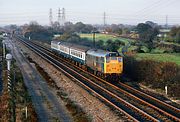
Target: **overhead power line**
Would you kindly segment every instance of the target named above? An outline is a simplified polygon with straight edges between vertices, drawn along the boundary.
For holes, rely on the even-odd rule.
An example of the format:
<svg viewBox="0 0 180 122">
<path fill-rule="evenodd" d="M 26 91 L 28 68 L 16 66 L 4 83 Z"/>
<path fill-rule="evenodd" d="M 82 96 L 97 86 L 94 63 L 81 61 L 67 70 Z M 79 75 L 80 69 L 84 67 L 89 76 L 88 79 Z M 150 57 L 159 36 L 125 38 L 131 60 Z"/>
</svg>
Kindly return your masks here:
<svg viewBox="0 0 180 122">
<path fill-rule="evenodd" d="M 154 7 L 155 6 L 159 5 L 161 2 L 162 1 L 164 0 L 160 0 L 158 1 L 157 1 L 147 6 L 142 9 L 141 9 L 136 12 L 132 14 L 137 15 L 145 11 Z"/>
<path fill-rule="evenodd" d="M 166 7 L 171 5 L 171 3 L 175 3 L 173 2 L 177 0 L 160 0 L 156 2 L 151 5 L 150 4 L 148 8 L 148 5 L 146 8 L 142 9 L 141 10 L 137 12 L 132 14 L 132 16 L 137 16 L 135 17 L 140 16 L 142 17 L 143 15 L 143 17 L 146 16 L 147 16 L 159 13 L 162 9 L 166 8 Z"/>
</svg>

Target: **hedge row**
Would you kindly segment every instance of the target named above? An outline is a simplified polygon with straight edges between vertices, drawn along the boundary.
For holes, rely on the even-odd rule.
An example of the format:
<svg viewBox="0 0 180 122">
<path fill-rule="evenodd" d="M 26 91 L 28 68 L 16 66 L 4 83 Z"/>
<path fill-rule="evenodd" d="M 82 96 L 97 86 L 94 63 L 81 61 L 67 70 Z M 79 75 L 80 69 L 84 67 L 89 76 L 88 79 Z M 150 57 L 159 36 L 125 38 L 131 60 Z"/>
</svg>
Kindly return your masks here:
<svg viewBox="0 0 180 122">
<path fill-rule="evenodd" d="M 174 52 L 179 53 L 180 51 L 180 46 L 179 45 L 171 44 L 166 44 L 160 43 L 162 44 L 157 44 L 156 46 L 161 48 L 165 48 L 170 49 Z"/>
<path fill-rule="evenodd" d="M 130 77 L 132 79 L 136 81 L 143 82 L 148 85 L 150 85 L 154 88 L 158 88 L 165 89 L 163 88 L 167 85 L 169 89 L 169 95 L 173 96 L 180 97 L 180 69 L 175 63 L 167 62 L 159 62 L 151 60 L 142 60 L 138 61 L 136 60 L 132 57 L 125 57 L 124 60 L 124 73 Z"/>
</svg>

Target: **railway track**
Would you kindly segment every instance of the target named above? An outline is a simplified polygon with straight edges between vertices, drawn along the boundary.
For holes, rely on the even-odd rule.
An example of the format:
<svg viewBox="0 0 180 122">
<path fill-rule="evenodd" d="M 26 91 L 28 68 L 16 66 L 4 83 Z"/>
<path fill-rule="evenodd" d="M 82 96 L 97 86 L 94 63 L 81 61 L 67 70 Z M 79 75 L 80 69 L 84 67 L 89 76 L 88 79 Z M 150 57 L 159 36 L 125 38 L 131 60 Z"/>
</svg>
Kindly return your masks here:
<svg viewBox="0 0 180 122">
<path fill-rule="evenodd" d="M 172 114 L 173 112 L 174 111 L 179 112 L 179 109 L 175 109 L 171 106 L 170 105 L 168 106 L 166 105 L 167 108 L 170 108 L 171 111 L 168 110 L 168 112 L 164 111 L 166 110 L 160 110 L 163 109 L 156 106 L 150 102 L 146 102 L 147 98 L 138 97 L 137 93 L 138 94 L 142 95 L 143 94 L 139 91 L 125 84 L 119 83 L 123 88 L 118 87 L 99 78 L 89 73 L 87 74 L 93 76 L 94 79 L 89 80 L 89 77 L 88 79 L 81 74 L 79 74 L 75 77 L 81 77 L 84 84 L 83 86 L 87 89 L 84 85 L 88 86 L 89 88 L 94 89 L 98 88 L 99 89 L 94 92 L 101 94 L 104 98 L 103 97 L 103 101 L 105 101 L 112 106 L 119 110 L 124 112 L 125 114 L 129 114 L 126 116 L 132 116 L 128 118 L 130 118 L 133 116 L 136 120 L 141 121 L 179 121 L 179 117 Z M 48 54 L 52 56 L 51 58 L 52 58 L 54 54 L 50 54 L 51 52 L 46 49 L 42 47 L 41 48 L 43 48 L 40 50 L 46 51 L 46 54 Z M 38 48 L 41 47 L 37 45 L 34 47 Z M 150 100 L 154 100 L 155 99 L 150 97 Z M 127 101 L 131 101 L 129 103 L 125 102 Z M 161 101 L 160 103 L 164 106 L 164 105 Z M 117 104 L 112 104 L 112 102 L 116 103 Z M 128 105 L 128 108 L 132 108 L 131 109 L 127 109 L 127 107 Z M 142 97 L 147 97 L 147 95 L 146 95 Z M 26 45 L 31 46 L 26 43 Z M 145 117 L 143 119 L 143 116 L 147 116 Z M 102 94 L 102 93 L 106 93 L 107 94 Z M 120 107 L 120 109 L 116 108 L 119 107 Z M 36 51 L 38 50 L 40 49 L 36 49 Z M 138 108 L 136 107 L 134 106 L 138 106 Z M 77 67 L 77 68 L 81 69 L 78 67 Z M 106 95 L 109 94 L 109 96 Z M 172 113 L 170 114 L 169 112 L 170 112 Z M 43 51 L 38 51 L 41 52 Z M 91 86 L 90 84 L 91 82 Z M 108 103 L 107 101 L 108 99 Z"/>
<path fill-rule="evenodd" d="M 139 99 L 140 102 L 141 100 L 141 103 L 145 104 L 164 114 L 173 120 L 179 120 L 180 114 L 180 109 L 166 103 L 161 101 L 160 100 L 145 93 L 144 93 L 141 91 L 127 85 L 121 82 L 118 82 L 118 84 L 113 84 L 119 87 L 118 88 L 114 86 L 108 82 L 105 81 L 99 78 L 92 74 L 89 74 L 93 77 L 94 77 L 102 82 L 105 82 L 107 86 L 108 85 L 113 87 L 112 88 L 127 94 L 127 95 L 132 97 L 132 98 Z M 37 43 L 34 43 L 35 45 L 40 46 L 44 50 L 49 52 L 50 54 L 51 52 L 52 51 L 41 46 L 36 44 Z M 81 68 L 74 66 L 77 68 L 81 70 L 82 70 Z M 87 72 L 83 70 L 83 72 L 89 73 Z M 66 63 L 68 63 L 67 61 Z M 133 96 L 132 95 L 133 93 Z M 149 102 L 146 102 L 147 101 Z M 163 110 L 165 111 L 162 111 Z"/>
</svg>

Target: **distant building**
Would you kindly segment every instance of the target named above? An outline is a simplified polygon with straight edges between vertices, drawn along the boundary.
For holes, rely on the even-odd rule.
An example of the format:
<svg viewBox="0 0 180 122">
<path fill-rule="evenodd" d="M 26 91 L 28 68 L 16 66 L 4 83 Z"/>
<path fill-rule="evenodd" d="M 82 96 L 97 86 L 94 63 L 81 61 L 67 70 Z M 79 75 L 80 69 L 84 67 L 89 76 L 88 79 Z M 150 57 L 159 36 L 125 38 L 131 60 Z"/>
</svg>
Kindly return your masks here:
<svg viewBox="0 0 180 122">
<path fill-rule="evenodd" d="M 170 31 L 170 29 L 161 29 L 160 28 L 159 33 L 157 36 L 161 38 L 162 36 L 162 38 L 166 38 Z"/>
<path fill-rule="evenodd" d="M 53 40 L 57 40 L 56 39 L 58 40 L 61 36 L 61 34 L 54 34 L 53 36 Z"/>
<path fill-rule="evenodd" d="M 135 30 L 131 30 L 133 31 L 130 31 L 129 37 L 134 39 L 138 39 L 139 37 L 139 35 L 137 31 Z"/>
</svg>

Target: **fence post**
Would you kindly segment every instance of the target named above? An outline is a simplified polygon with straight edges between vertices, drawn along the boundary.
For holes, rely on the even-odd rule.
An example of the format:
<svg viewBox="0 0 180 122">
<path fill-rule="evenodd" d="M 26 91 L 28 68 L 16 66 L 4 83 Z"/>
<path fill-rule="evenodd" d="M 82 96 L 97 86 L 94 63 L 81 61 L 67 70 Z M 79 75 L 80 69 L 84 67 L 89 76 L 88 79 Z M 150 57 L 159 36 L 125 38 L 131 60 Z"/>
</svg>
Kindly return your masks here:
<svg viewBox="0 0 180 122">
<path fill-rule="evenodd" d="M 165 90 L 166 96 L 168 94 L 168 90 L 167 86 L 165 86 Z"/>
</svg>

